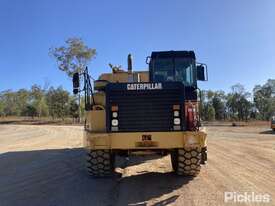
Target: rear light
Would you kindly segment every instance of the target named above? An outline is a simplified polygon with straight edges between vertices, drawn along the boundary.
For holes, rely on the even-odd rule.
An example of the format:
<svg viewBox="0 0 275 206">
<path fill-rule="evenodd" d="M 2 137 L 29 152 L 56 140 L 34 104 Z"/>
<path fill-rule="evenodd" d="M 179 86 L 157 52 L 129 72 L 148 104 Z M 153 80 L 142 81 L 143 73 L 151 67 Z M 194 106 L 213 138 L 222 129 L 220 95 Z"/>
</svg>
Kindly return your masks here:
<svg viewBox="0 0 275 206">
<path fill-rule="evenodd" d="M 180 118 L 174 118 L 174 125 L 180 125 L 181 121 L 180 122 Z"/>
<path fill-rule="evenodd" d="M 117 119 L 113 119 L 112 122 L 112 126 L 117 127 L 118 125 L 118 120 Z"/>
<path fill-rule="evenodd" d="M 180 105 L 173 105 L 173 110 L 180 110 Z"/>
<path fill-rule="evenodd" d="M 118 131 L 118 127 L 119 123 L 118 118 L 118 106 L 114 105 L 116 106 L 112 106 L 111 109 L 112 113 L 111 114 L 111 130 L 114 131 Z"/>
<path fill-rule="evenodd" d="M 118 117 L 118 113 L 116 112 L 112 112 L 112 116 L 113 118 L 117 118 Z"/>
<path fill-rule="evenodd" d="M 179 111 L 174 111 L 174 117 L 179 117 Z"/>
<path fill-rule="evenodd" d="M 117 111 L 118 111 L 118 106 L 114 105 L 116 106 L 112 106 L 111 109 L 112 112 Z"/>
<path fill-rule="evenodd" d="M 181 130 L 181 126 L 179 125 L 181 125 L 180 110 L 180 105 L 173 105 L 173 125 L 174 123 L 173 129 L 176 130 Z"/>
</svg>

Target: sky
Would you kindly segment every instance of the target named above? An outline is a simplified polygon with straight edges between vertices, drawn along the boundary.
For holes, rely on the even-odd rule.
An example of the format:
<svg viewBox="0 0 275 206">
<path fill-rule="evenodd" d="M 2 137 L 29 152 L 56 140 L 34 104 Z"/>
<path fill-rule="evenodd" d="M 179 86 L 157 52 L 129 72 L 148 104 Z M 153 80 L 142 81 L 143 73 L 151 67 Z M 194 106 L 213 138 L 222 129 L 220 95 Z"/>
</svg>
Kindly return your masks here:
<svg viewBox="0 0 275 206">
<path fill-rule="evenodd" d="M 107 64 L 110 63 L 127 68 L 127 54 L 132 53 L 134 70 L 147 70 L 148 66 L 145 62 L 146 57 L 150 55 L 152 51 L 177 50 L 194 50 L 198 61 L 208 64 L 209 81 L 199 83 L 200 88 L 205 89 L 222 90 L 229 91 L 231 86 L 237 83 L 243 84 L 247 90 L 251 91 L 256 84 L 264 84 L 267 79 L 275 77 L 275 0 L 269 0 L 174 0 L 125 0 L 107 1 L 79 0 L 75 1 L 67 0 L 0 0 L 0 91 L 8 89 L 16 90 L 22 88 L 30 88 L 32 84 L 60 86 L 71 91 L 72 85 L 70 80 L 63 72 L 58 70 L 55 60 L 49 56 L 49 48 L 64 45 L 65 40 L 71 37 L 80 37 L 89 47 L 97 49 L 97 55 L 88 66 L 91 74 L 95 79 L 102 73 L 111 71 Z"/>
</svg>

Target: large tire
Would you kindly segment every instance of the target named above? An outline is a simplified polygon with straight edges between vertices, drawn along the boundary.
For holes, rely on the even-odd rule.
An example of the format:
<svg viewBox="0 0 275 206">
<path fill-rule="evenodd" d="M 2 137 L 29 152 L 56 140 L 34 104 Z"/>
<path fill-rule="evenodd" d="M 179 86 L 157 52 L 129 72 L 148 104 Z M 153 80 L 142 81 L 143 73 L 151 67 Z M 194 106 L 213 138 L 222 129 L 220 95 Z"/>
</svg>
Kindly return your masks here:
<svg viewBox="0 0 275 206">
<path fill-rule="evenodd" d="M 87 169 L 89 174 L 94 177 L 101 177 L 110 176 L 113 174 L 114 170 L 114 156 L 111 152 L 110 150 L 90 150 L 87 154 Z"/>
<path fill-rule="evenodd" d="M 191 176 L 195 176 L 199 174 L 201 167 L 200 165 L 201 161 L 201 149 L 199 148 L 181 148 L 183 149 L 178 149 L 178 151 L 176 155 L 177 157 L 175 161 L 175 157 L 172 158 L 173 154 L 172 156 L 171 154 L 171 158 L 174 159 L 174 164 L 175 166 L 173 168 L 176 172 L 178 175 Z M 176 160 L 178 161 L 177 162 L 177 164 L 176 164 Z M 172 165 L 173 165 L 173 161 L 172 160 Z"/>
</svg>

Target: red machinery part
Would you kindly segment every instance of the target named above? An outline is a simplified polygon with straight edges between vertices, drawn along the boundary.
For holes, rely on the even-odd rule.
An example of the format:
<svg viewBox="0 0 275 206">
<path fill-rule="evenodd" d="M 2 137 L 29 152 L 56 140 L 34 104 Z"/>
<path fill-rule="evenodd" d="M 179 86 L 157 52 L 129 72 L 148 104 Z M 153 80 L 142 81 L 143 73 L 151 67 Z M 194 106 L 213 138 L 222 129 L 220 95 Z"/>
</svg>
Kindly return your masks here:
<svg viewBox="0 0 275 206">
<path fill-rule="evenodd" d="M 188 132 L 189 131 L 194 131 L 198 130 L 198 101 L 194 102 L 188 101 L 190 102 L 186 102 L 185 107 L 185 118 Z"/>
</svg>

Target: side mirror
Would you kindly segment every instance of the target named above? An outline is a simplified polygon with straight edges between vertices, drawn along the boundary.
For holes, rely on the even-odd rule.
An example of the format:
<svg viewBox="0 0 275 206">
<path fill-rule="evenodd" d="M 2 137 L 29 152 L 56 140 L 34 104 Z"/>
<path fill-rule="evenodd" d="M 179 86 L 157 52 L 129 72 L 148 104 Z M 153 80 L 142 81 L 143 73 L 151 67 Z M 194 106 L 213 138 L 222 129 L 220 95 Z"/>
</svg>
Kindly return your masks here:
<svg viewBox="0 0 275 206">
<path fill-rule="evenodd" d="M 150 55 L 149 57 L 148 55 L 146 58 L 146 62 L 145 60 L 146 64 L 149 64 L 151 59 Z"/>
<path fill-rule="evenodd" d="M 77 72 L 73 74 L 73 93 L 76 94 L 79 92 L 80 83 L 79 82 L 79 73 Z"/>
<path fill-rule="evenodd" d="M 197 80 L 203 81 L 207 81 L 208 79 L 207 66 L 205 64 L 201 64 L 197 66 Z"/>
</svg>

